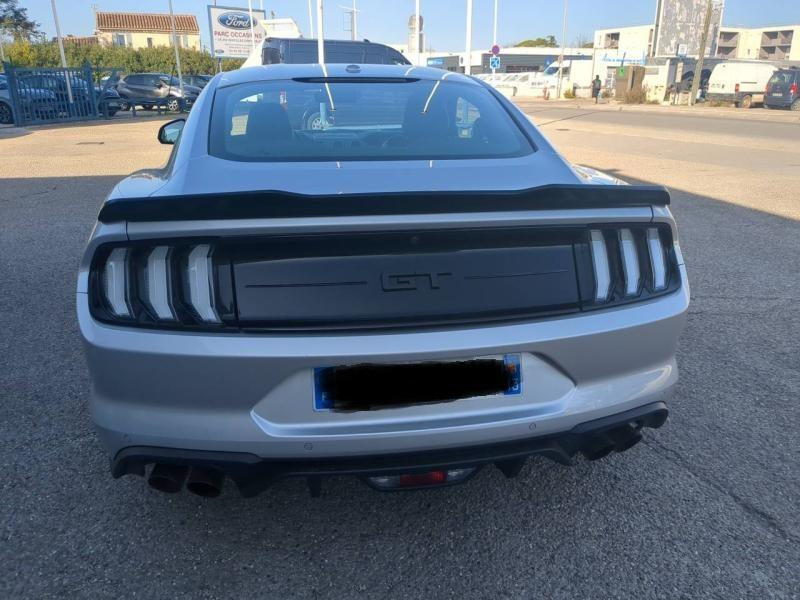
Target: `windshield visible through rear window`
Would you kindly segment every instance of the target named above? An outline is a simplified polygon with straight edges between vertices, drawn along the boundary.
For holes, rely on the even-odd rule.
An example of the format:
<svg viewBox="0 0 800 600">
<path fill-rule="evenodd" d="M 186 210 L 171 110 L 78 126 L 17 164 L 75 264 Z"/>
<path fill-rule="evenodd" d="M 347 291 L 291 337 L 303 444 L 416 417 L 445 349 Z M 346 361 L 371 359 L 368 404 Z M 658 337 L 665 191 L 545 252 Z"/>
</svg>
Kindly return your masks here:
<svg viewBox="0 0 800 600">
<path fill-rule="evenodd" d="M 306 161 L 450 159 L 515 157 L 531 153 L 533 148 L 506 110 L 492 94 L 480 85 L 457 82 L 404 79 L 381 80 L 350 79 L 328 80 L 284 80 L 244 84 L 218 89 L 211 114 L 210 153 L 215 156 L 236 161 Z"/>
</svg>

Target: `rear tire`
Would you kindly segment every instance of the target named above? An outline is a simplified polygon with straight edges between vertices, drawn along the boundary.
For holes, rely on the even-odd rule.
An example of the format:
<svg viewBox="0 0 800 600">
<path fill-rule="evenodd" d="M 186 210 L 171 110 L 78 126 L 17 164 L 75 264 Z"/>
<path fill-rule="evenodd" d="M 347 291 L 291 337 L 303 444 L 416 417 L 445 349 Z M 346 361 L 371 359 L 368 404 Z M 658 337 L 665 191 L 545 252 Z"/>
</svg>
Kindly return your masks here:
<svg viewBox="0 0 800 600">
<path fill-rule="evenodd" d="M 800 99 L 796 99 L 792 104 L 790 108 L 791 111 L 800 111 Z"/>
<path fill-rule="evenodd" d="M 738 106 L 744 109 L 750 109 L 752 106 L 752 96 L 748 95 L 744 96 L 737 106 Z"/>
<path fill-rule="evenodd" d="M 0 124 L 13 124 L 13 114 L 10 106 L 4 102 L 0 102 Z"/>
<path fill-rule="evenodd" d="M 181 108 L 181 104 L 178 98 L 171 98 L 166 105 L 168 110 L 172 112 L 180 112 Z"/>
</svg>

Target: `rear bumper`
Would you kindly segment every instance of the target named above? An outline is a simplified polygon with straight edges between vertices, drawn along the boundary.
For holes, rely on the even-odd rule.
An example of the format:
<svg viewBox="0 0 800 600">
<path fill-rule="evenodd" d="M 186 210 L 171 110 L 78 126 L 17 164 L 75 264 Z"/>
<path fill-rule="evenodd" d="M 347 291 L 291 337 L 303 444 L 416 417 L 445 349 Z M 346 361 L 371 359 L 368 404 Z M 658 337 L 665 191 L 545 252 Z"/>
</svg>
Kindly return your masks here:
<svg viewBox="0 0 800 600">
<path fill-rule="evenodd" d="M 272 460 L 321 460 L 456 449 L 561 434 L 581 424 L 666 399 L 678 378 L 674 355 L 690 299 L 684 266 L 680 266 L 683 285 L 677 292 L 654 300 L 603 311 L 526 322 L 454 329 L 357 334 L 275 335 L 201 333 L 140 330 L 97 323 L 90 315 L 86 293 L 77 294 L 78 315 L 92 381 L 91 410 L 102 441 L 112 456 L 131 446 L 242 453 Z M 518 353 L 523 364 L 523 391 L 520 395 L 463 399 L 445 403 L 351 413 L 314 410 L 314 368 L 358 364 L 449 360 Z"/>
<path fill-rule="evenodd" d="M 764 102 L 766 106 L 773 108 L 789 108 L 800 96 L 792 95 L 787 95 L 783 97 L 776 97 L 768 95 L 765 98 Z"/>
<path fill-rule="evenodd" d="M 116 478 L 129 474 L 144 476 L 147 464 L 161 464 L 185 467 L 200 467 L 221 472 L 235 483 L 241 494 L 246 497 L 256 496 L 278 480 L 293 477 L 301 477 L 316 481 L 323 477 L 344 475 L 364 477 L 475 467 L 494 464 L 508 477 L 516 475 L 528 457 L 539 455 L 568 466 L 577 452 L 587 449 L 597 439 L 624 426 L 638 431 L 644 428 L 659 428 L 667 420 L 668 412 L 665 402 L 656 402 L 576 426 L 558 435 L 529 437 L 507 442 L 422 452 L 377 455 L 361 457 L 333 457 L 325 459 L 265 459 L 253 454 L 136 446 L 124 448 L 117 453 L 111 464 L 112 475 Z"/>
</svg>

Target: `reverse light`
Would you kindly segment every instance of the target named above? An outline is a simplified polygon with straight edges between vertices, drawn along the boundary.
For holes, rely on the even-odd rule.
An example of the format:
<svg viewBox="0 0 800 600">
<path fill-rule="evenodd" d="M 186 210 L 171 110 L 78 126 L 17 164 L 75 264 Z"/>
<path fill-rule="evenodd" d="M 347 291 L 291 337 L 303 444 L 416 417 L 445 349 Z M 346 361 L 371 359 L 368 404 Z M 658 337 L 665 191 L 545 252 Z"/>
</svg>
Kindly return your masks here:
<svg viewBox="0 0 800 600">
<path fill-rule="evenodd" d="M 652 276 L 653 276 L 653 290 L 660 291 L 666 288 L 666 264 L 665 257 L 659 234 L 658 229 L 654 228 L 649 228 L 646 233 L 647 244 L 650 256 Z"/>
<path fill-rule="evenodd" d="M 103 280 L 105 297 L 113 314 L 118 317 L 128 317 L 132 314 L 127 301 L 129 284 L 128 280 L 127 265 L 128 250 L 125 248 L 116 248 L 110 253 L 104 267 Z"/>
<path fill-rule="evenodd" d="M 590 233 L 590 240 L 591 250 L 595 279 L 595 290 L 594 299 L 598 302 L 603 302 L 608 299 L 611 285 L 611 278 L 607 250 L 605 240 L 602 232 L 598 230 L 592 230 Z"/>
<path fill-rule="evenodd" d="M 146 275 L 147 303 L 160 320 L 174 320 L 174 315 L 169 300 L 169 274 L 168 257 L 170 249 L 168 246 L 158 246 L 150 252 L 147 259 L 146 268 Z"/>
<path fill-rule="evenodd" d="M 639 291 L 640 271 L 637 250 L 634 237 L 630 229 L 620 229 L 619 234 L 620 248 L 623 268 L 625 281 L 625 296 L 633 296 Z"/>
<path fill-rule="evenodd" d="M 187 276 L 189 287 L 189 299 L 190 303 L 202 321 L 208 323 L 219 323 L 220 320 L 214 308 L 212 292 L 213 281 L 212 276 L 213 272 L 211 260 L 211 247 L 206 244 L 196 246 L 190 253 L 188 257 Z"/>
</svg>

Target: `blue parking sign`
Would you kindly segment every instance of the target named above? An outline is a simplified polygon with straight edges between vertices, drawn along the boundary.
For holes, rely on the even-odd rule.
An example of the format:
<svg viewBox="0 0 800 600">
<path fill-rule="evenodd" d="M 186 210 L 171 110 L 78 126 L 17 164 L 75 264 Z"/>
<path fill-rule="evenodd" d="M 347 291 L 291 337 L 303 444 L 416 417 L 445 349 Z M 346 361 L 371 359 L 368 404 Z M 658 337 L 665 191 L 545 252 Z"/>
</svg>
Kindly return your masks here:
<svg viewBox="0 0 800 600">
<path fill-rule="evenodd" d="M 492 56 L 490 59 L 490 68 L 495 69 L 495 70 L 501 67 L 501 61 L 499 57 L 499 56 Z"/>
</svg>

